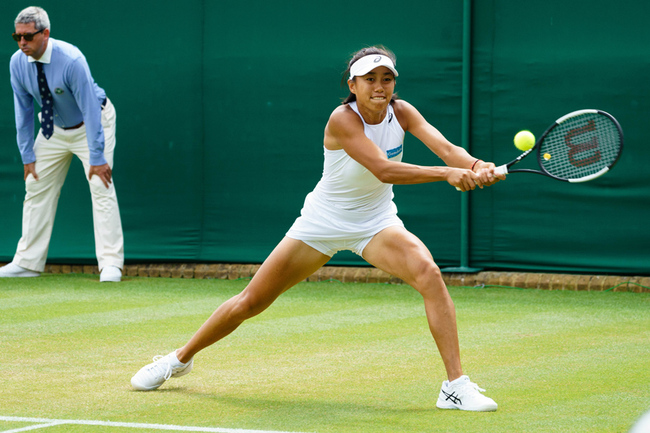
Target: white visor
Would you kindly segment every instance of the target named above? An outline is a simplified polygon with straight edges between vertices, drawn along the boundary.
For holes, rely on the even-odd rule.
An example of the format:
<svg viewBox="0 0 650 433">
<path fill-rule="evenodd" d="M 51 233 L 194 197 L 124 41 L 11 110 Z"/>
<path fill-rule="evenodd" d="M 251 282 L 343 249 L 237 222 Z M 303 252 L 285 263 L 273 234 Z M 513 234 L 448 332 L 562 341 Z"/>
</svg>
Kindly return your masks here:
<svg viewBox="0 0 650 433">
<path fill-rule="evenodd" d="M 361 76 L 365 75 L 378 67 L 383 66 L 387 67 L 397 78 L 398 73 L 391 59 L 387 56 L 376 54 L 372 54 L 363 57 L 358 60 L 351 66 L 349 79 L 351 80 L 356 76 Z"/>
</svg>

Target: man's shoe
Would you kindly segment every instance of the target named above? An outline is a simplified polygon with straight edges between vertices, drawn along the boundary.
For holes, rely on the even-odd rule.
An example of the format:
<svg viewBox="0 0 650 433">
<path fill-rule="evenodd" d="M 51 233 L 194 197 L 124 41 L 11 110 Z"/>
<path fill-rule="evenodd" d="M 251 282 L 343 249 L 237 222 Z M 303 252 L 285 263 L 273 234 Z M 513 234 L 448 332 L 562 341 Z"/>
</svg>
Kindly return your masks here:
<svg viewBox="0 0 650 433">
<path fill-rule="evenodd" d="M 121 270 L 115 266 L 105 266 L 101 272 L 100 277 L 100 282 L 120 282 L 122 274 Z"/>
<path fill-rule="evenodd" d="M 0 278 L 7 277 L 36 277 L 40 276 L 40 273 L 29 270 L 22 267 L 13 263 L 10 263 L 0 269 Z"/>
<path fill-rule="evenodd" d="M 457 409 L 471 411 L 496 411 L 498 406 L 492 399 L 480 394 L 486 390 L 480 388 L 477 384 L 471 382 L 468 376 L 464 375 L 459 378 L 451 382 L 447 381 L 443 382 L 436 406 L 442 409 Z"/>
<path fill-rule="evenodd" d="M 191 371 L 193 364 L 193 359 L 186 363 L 181 363 L 178 359 L 175 351 L 165 356 L 157 356 L 153 358 L 154 362 L 145 366 L 141 369 L 132 377 L 131 382 L 132 386 L 137 390 L 146 391 L 154 390 L 161 386 L 165 381 L 172 377 L 179 377 L 187 374 Z"/>
</svg>

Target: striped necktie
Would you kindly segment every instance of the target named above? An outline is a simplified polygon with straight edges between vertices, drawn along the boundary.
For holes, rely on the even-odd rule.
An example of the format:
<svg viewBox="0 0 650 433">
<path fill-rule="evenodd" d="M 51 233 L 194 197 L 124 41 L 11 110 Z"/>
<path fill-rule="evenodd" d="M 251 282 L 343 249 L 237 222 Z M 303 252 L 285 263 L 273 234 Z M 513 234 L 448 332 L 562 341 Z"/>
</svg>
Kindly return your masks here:
<svg viewBox="0 0 650 433">
<path fill-rule="evenodd" d="M 36 62 L 37 70 L 37 76 L 40 94 L 42 102 L 41 121 L 41 126 L 44 137 L 48 140 L 53 134 L 53 98 L 47 83 L 47 79 L 43 70 L 43 64 L 39 62 Z"/>
</svg>

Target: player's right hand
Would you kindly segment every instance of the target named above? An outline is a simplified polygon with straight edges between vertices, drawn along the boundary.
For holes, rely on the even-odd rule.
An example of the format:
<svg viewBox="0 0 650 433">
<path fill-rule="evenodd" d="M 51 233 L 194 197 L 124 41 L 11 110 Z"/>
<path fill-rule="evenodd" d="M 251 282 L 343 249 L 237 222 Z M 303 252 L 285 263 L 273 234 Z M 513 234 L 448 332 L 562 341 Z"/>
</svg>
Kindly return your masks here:
<svg viewBox="0 0 650 433">
<path fill-rule="evenodd" d="M 471 170 L 467 169 L 453 168 L 450 172 L 447 179 L 448 183 L 455 187 L 461 191 L 466 192 L 464 191 L 474 190 L 478 186 L 479 188 L 483 188 L 483 182 L 480 176 L 475 173 Z"/>
</svg>

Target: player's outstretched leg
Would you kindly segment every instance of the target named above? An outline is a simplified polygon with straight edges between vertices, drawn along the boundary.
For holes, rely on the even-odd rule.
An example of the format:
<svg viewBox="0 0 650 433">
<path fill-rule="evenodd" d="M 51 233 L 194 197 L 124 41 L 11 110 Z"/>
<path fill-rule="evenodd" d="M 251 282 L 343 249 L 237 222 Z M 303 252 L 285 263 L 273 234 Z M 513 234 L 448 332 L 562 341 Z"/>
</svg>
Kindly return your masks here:
<svg viewBox="0 0 650 433">
<path fill-rule="evenodd" d="M 178 377 L 189 373 L 195 354 L 218 341 L 231 333 L 246 320 L 264 311 L 279 296 L 291 287 L 307 278 L 327 262 L 331 258 L 300 241 L 285 237 L 263 264 L 243 291 L 222 304 L 199 329 L 184 346 L 164 357 L 155 357 L 153 363 L 144 367 L 132 378 L 131 383 L 135 389 L 146 391 L 155 390 L 171 377 Z M 181 359 L 188 362 L 182 364 Z"/>
</svg>

